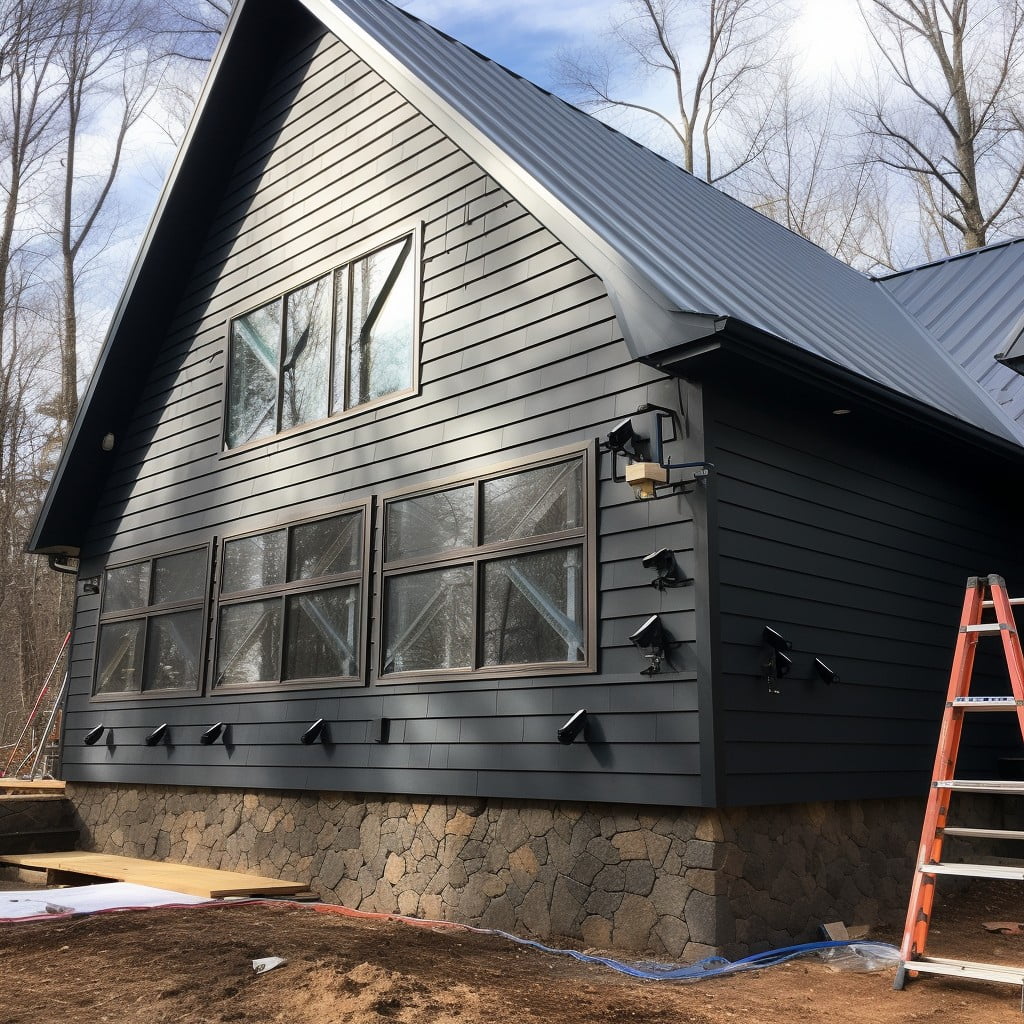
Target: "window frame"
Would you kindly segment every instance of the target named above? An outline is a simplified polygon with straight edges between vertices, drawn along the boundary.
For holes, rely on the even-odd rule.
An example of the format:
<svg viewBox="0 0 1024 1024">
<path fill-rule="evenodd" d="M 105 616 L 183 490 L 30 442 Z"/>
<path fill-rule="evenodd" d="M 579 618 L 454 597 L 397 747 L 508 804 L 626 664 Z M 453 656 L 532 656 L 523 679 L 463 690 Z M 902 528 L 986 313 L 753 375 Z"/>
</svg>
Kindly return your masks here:
<svg viewBox="0 0 1024 1024">
<path fill-rule="evenodd" d="M 375 236 L 340 260 L 336 256 L 284 281 L 277 291 L 257 301 L 249 301 L 232 309 L 226 319 L 224 369 L 223 373 L 220 457 L 230 457 L 350 416 L 407 398 L 419 392 L 420 382 L 422 308 L 423 227 L 419 221 L 398 231 Z M 330 277 L 330 336 L 328 340 L 329 359 L 327 389 L 328 412 L 326 416 L 300 423 L 230 446 L 228 437 L 233 363 L 233 326 L 235 322 L 272 304 L 278 304 L 280 316 L 276 389 L 276 419 L 279 424 L 284 385 L 281 369 L 286 349 L 287 301 L 289 296 L 323 278 Z M 359 404 L 333 409 L 334 391 L 338 369 L 335 365 L 334 354 L 338 313 L 335 283 L 338 273 L 381 251 L 406 240 L 410 241 L 409 258 L 412 272 L 412 333 L 409 353 L 411 361 L 409 386 Z M 352 341 L 346 328 L 344 364 L 340 369 L 347 390 L 348 367 Z M 351 323 L 351 293 L 346 300 L 347 318 Z M 352 287 L 352 273 L 346 275 L 349 294 Z"/>
<path fill-rule="evenodd" d="M 213 613 L 210 618 L 210 655 L 207 695 L 212 697 L 243 693 L 278 692 L 315 689 L 364 687 L 367 679 L 369 630 L 368 623 L 372 531 L 373 527 L 373 498 L 367 498 L 299 519 L 279 521 L 261 528 L 224 536 L 218 540 L 216 570 L 213 586 Z M 216 679 L 220 644 L 221 609 L 271 598 L 280 599 L 282 609 L 279 635 L 280 655 L 279 670 L 283 670 L 288 622 L 286 610 L 289 596 L 333 589 L 358 582 L 357 633 L 354 649 L 359 659 L 355 675 L 324 678 L 320 677 L 241 684 L 218 684 Z M 283 530 L 287 532 L 285 558 L 287 567 L 291 531 L 299 527 L 353 513 L 362 512 L 359 569 L 352 572 L 319 577 L 309 580 L 285 580 L 280 583 L 227 594 L 222 593 L 226 545 L 230 542 Z"/>
<path fill-rule="evenodd" d="M 597 671 L 597 488 L 595 444 L 588 442 L 450 477 L 425 486 L 410 486 L 382 495 L 379 508 L 380 537 L 375 568 L 378 585 L 374 605 L 376 656 L 374 660 L 375 683 L 382 685 L 407 685 L 411 682 L 438 682 L 538 676 L 591 674 Z M 485 665 L 480 662 L 483 614 L 482 565 L 518 554 L 527 555 L 579 546 L 582 550 L 582 616 L 584 655 L 580 661 Z M 464 565 L 472 567 L 472 666 L 467 668 L 418 669 L 399 672 L 385 672 L 387 629 L 386 623 L 388 582 L 393 578 Z M 482 487 L 487 481 L 580 458 L 582 525 L 578 528 L 517 540 L 479 543 L 482 533 Z M 387 561 L 388 506 L 395 501 L 442 492 L 471 482 L 474 486 L 474 541 L 472 546 Z"/>
<path fill-rule="evenodd" d="M 145 557 L 110 563 L 102 570 L 92 667 L 90 697 L 92 701 L 156 700 L 203 694 L 205 682 L 209 616 L 211 599 L 210 568 L 212 541 L 158 552 Z M 149 564 L 149 594 L 152 599 L 154 579 L 153 566 L 158 560 L 188 553 L 201 550 L 205 555 L 202 598 L 195 600 L 171 602 L 155 605 L 149 602 L 144 606 L 110 612 L 105 612 L 108 573 L 134 565 Z M 200 614 L 200 629 L 197 648 L 197 678 L 195 686 L 143 690 L 146 659 L 148 653 L 149 627 L 150 619 L 190 610 L 198 610 Z M 102 632 L 104 625 L 141 620 L 146 623 L 142 657 L 142 676 L 137 689 L 108 692 L 97 692 Z"/>
</svg>

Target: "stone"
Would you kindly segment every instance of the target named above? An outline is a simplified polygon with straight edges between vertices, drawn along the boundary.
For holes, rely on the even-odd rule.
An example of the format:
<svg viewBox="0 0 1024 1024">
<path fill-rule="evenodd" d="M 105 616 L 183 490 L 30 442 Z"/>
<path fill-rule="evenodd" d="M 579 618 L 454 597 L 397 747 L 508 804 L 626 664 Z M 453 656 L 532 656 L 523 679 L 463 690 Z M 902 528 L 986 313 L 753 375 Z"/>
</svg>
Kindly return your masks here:
<svg viewBox="0 0 1024 1024">
<path fill-rule="evenodd" d="M 581 927 L 581 932 L 584 943 L 589 947 L 604 950 L 611 946 L 612 938 L 612 921 L 600 916 L 590 916 L 585 919 Z"/>
<path fill-rule="evenodd" d="M 406 872 L 403 858 L 394 853 L 388 855 L 383 874 L 384 880 L 391 884 L 395 884 L 402 879 Z"/>
<path fill-rule="evenodd" d="M 527 929 L 536 936 L 543 938 L 549 936 L 551 929 L 551 923 L 549 893 L 541 883 L 535 883 L 526 894 L 519 911 L 519 917 Z"/>
<path fill-rule="evenodd" d="M 649 899 L 627 892 L 613 918 L 612 942 L 615 947 L 639 950 L 648 948 L 650 944 L 650 933 L 659 917 Z"/>
<path fill-rule="evenodd" d="M 461 810 L 457 810 L 454 816 L 446 824 L 444 830 L 446 834 L 468 838 L 472 832 L 476 822 L 476 818 L 472 817 Z"/>
<path fill-rule="evenodd" d="M 625 864 L 625 888 L 627 892 L 647 897 L 652 891 L 657 876 L 654 867 L 647 861 L 636 860 Z"/>
<path fill-rule="evenodd" d="M 690 894 L 686 902 L 684 919 L 690 932 L 692 941 L 707 944 L 711 949 L 715 947 L 718 936 L 718 915 L 720 904 L 716 897 L 694 890 Z"/>
<path fill-rule="evenodd" d="M 652 934 L 656 935 L 661 942 L 666 953 L 673 958 L 680 958 L 690 938 L 689 931 L 684 921 L 674 916 L 661 916 L 652 930 Z"/>
<path fill-rule="evenodd" d="M 537 875 L 539 867 L 535 853 L 529 845 L 524 845 L 509 855 L 508 863 L 514 883 L 524 892 L 529 889 Z"/>
</svg>

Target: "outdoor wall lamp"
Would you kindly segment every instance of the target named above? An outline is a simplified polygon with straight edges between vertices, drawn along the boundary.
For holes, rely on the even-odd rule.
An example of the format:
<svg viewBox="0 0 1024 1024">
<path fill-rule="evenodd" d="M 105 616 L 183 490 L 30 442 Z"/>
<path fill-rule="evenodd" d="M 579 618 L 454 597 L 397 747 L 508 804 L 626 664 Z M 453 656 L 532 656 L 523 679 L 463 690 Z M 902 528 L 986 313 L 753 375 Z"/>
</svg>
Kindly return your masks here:
<svg viewBox="0 0 1024 1024">
<path fill-rule="evenodd" d="M 323 717 L 314 722 L 300 735 L 300 742 L 306 745 L 311 745 L 322 739 L 327 742 L 327 722 Z"/>
<path fill-rule="evenodd" d="M 668 548 L 661 548 L 645 556 L 641 560 L 644 569 L 654 569 L 657 575 L 655 579 L 651 581 L 651 585 L 660 591 L 670 588 L 683 586 L 692 583 L 678 565 L 673 551 Z"/>
<path fill-rule="evenodd" d="M 154 746 L 161 742 L 168 733 L 168 723 L 165 722 L 160 724 L 145 737 L 145 744 L 149 746 Z"/>
<path fill-rule="evenodd" d="M 101 438 L 101 448 L 104 452 L 108 452 L 112 451 L 115 445 L 115 436 L 112 432 L 108 432 Z"/>
<path fill-rule="evenodd" d="M 200 737 L 200 742 L 205 745 L 210 745 L 216 742 L 223 732 L 225 727 L 223 722 L 217 722 L 202 733 Z"/>
<path fill-rule="evenodd" d="M 100 582 L 99 577 L 92 577 L 82 581 L 82 595 L 94 595 L 99 593 L 100 589 Z"/>
<path fill-rule="evenodd" d="M 667 633 L 659 615 L 653 614 L 629 637 L 630 642 L 640 650 L 644 657 L 652 663 L 641 673 L 648 676 L 660 673 L 661 662 L 668 660 L 667 652 L 669 647 L 674 645 Z"/>
<path fill-rule="evenodd" d="M 768 693 L 773 694 L 778 694 L 777 681 L 788 674 L 792 667 L 792 660 L 786 652 L 792 649 L 792 643 L 787 640 L 777 631 L 769 626 L 765 626 L 762 633 L 762 648 L 761 667 L 768 685 Z"/>
<path fill-rule="evenodd" d="M 704 461 L 673 464 L 663 453 L 664 444 L 677 438 L 678 413 L 667 408 L 651 404 L 643 404 L 635 411 L 634 416 L 647 415 L 653 416 L 653 442 L 636 431 L 631 417 L 618 423 L 608 434 L 600 448 L 611 454 L 611 476 L 614 481 L 628 483 L 637 499 L 646 500 L 659 497 L 659 491 L 682 493 L 688 485 L 707 477 L 714 464 Z M 690 477 L 672 479 L 672 473 L 678 470 L 694 470 Z M 627 460 L 624 475 L 620 476 L 618 470 L 618 457 L 621 453 Z M 666 436 L 666 425 L 671 427 L 671 433 Z"/>
<path fill-rule="evenodd" d="M 822 681 L 830 685 L 835 684 L 840 682 L 840 676 L 828 667 L 820 657 L 816 657 L 813 662 L 815 670 Z"/>
<path fill-rule="evenodd" d="M 377 744 L 389 744 L 391 719 L 386 717 L 376 718 L 371 720 L 371 733 L 373 742 Z"/>
<path fill-rule="evenodd" d="M 91 746 L 96 744 L 101 738 L 106 727 L 101 723 L 89 731 L 83 738 L 84 744 Z"/>
<path fill-rule="evenodd" d="M 558 728 L 556 733 L 558 742 L 565 745 L 571 744 L 584 730 L 586 724 L 587 712 L 585 709 L 579 709 L 560 727 Z"/>
</svg>

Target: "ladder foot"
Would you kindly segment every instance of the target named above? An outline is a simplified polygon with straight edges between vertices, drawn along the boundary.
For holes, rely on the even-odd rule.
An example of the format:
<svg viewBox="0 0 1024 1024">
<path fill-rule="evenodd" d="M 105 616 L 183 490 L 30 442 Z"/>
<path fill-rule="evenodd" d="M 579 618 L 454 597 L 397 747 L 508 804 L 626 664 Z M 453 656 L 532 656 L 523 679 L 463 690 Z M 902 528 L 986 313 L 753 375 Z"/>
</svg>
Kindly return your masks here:
<svg viewBox="0 0 1024 1024">
<path fill-rule="evenodd" d="M 905 966 L 901 964 L 897 970 L 893 982 L 893 989 L 897 991 L 903 990 L 905 986 L 907 978 L 907 970 Z"/>
</svg>

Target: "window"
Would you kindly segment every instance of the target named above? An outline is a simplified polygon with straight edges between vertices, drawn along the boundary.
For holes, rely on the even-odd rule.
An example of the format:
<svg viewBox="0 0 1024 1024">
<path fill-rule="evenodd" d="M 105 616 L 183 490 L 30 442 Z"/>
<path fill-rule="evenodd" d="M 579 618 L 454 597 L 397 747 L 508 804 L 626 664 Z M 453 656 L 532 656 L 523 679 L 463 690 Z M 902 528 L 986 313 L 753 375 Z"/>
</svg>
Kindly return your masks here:
<svg viewBox="0 0 1024 1024">
<path fill-rule="evenodd" d="M 383 646 L 382 676 L 429 672 L 499 674 L 526 673 L 526 666 L 545 665 L 554 670 L 589 670 L 593 604 L 588 596 L 589 556 L 588 527 L 592 516 L 587 459 L 581 455 L 386 501 L 382 614 Z"/>
<path fill-rule="evenodd" d="M 315 520 L 225 541 L 222 552 L 215 687 L 270 687 L 354 680 L 361 676 L 361 645 L 365 583 L 365 508 L 361 508 Z"/>
<path fill-rule="evenodd" d="M 200 548 L 111 568 L 104 573 L 95 686 L 96 695 L 198 689 L 200 683 L 204 609 L 209 550 Z"/>
<path fill-rule="evenodd" d="M 231 448 L 412 388 L 416 313 L 413 235 L 409 235 L 289 292 L 231 321 L 226 436 L 226 446 Z"/>
</svg>

